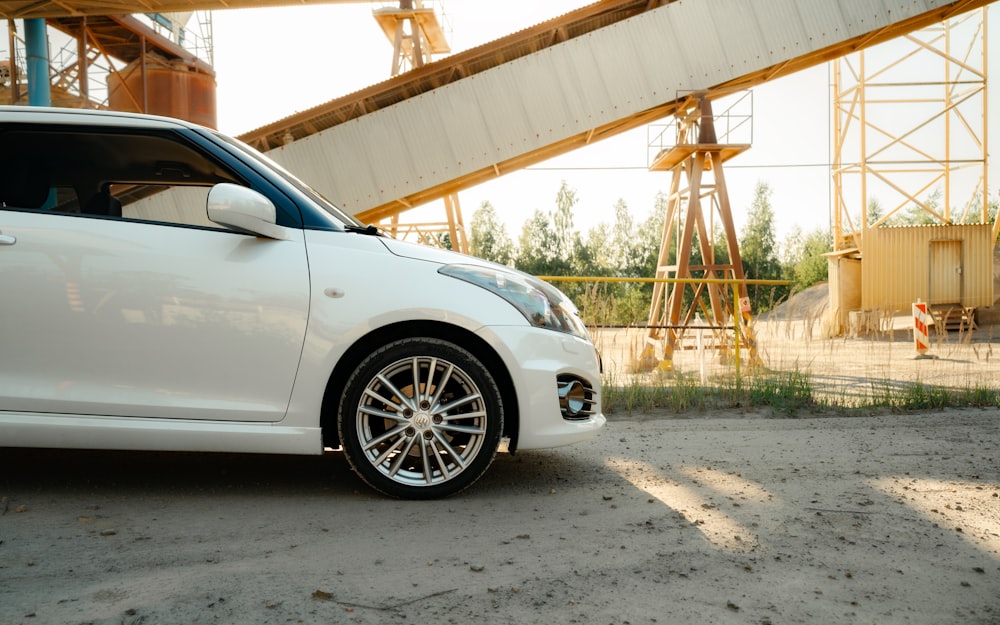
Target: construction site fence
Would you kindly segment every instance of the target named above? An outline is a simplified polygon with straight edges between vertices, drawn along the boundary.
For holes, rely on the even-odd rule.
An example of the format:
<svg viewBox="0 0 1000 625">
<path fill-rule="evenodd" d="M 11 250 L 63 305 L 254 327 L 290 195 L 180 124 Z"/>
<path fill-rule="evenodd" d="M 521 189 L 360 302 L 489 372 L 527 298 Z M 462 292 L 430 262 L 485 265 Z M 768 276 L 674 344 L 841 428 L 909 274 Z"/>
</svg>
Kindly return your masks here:
<svg viewBox="0 0 1000 625">
<path fill-rule="evenodd" d="M 741 319 L 742 312 L 739 291 L 741 286 L 761 285 L 770 286 L 788 286 L 792 283 L 787 280 L 718 278 L 647 278 L 625 277 L 583 276 L 538 276 L 538 278 L 548 282 L 629 283 L 660 283 L 697 285 L 708 284 L 719 284 L 728 286 L 732 291 L 733 319 Z M 740 335 L 735 324 L 718 326 L 708 325 L 693 326 L 689 325 L 667 325 L 645 324 L 643 325 L 623 325 L 619 326 L 605 325 L 593 326 L 597 328 L 607 328 L 612 327 L 647 329 L 692 329 L 733 330 L 734 361 L 736 376 L 740 375 L 741 356 Z"/>
</svg>

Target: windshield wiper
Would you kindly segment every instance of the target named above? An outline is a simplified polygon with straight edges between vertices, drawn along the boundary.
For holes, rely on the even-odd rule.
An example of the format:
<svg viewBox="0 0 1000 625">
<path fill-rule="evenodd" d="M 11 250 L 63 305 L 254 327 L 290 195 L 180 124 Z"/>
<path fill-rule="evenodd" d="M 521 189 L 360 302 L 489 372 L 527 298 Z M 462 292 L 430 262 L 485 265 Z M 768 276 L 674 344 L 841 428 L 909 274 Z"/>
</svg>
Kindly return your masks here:
<svg viewBox="0 0 1000 625">
<path fill-rule="evenodd" d="M 361 226 L 349 225 L 345 225 L 344 230 L 348 232 L 352 232 L 362 234 L 377 236 L 380 234 L 379 229 L 374 225 Z"/>
</svg>

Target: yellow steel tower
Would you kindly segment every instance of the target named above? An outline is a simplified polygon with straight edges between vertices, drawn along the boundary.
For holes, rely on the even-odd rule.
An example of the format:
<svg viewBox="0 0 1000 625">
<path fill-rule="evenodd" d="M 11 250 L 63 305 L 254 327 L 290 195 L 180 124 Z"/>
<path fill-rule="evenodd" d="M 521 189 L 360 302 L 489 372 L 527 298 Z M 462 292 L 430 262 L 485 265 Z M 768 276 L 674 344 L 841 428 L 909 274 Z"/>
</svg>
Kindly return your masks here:
<svg viewBox="0 0 1000 625">
<path fill-rule="evenodd" d="M 987 214 L 986 75 L 986 8 L 981 8 L 899 38 L 881 46 L 844 56 L 834 61 L 834 175 L 837 209 L 834 218 L 835 249 L 863 248 L 863 230 L 889 223 L 902 210 L 913 208 L 925 211 L 928 223 L 987 222 Z"/>
</svg>

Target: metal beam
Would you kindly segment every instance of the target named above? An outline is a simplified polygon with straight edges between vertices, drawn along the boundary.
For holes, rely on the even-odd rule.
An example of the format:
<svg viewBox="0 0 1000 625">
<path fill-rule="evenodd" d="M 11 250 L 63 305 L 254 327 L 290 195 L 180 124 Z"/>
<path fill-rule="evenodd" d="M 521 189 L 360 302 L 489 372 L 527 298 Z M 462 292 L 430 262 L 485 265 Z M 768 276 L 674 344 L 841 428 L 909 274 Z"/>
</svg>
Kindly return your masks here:
<svg viewBox="0 0 1000 625">
<path fill-rule="evenodd" d="M 283 7 L 334 4 L 343 4 L 369 2 L 371 0 L 38 0 L 25 2 L 24 0 L 0 0 L 0 18 L 15 19 L 71 17 L 141 13 L 154 13 L 245 8 Z"/>
</svg>

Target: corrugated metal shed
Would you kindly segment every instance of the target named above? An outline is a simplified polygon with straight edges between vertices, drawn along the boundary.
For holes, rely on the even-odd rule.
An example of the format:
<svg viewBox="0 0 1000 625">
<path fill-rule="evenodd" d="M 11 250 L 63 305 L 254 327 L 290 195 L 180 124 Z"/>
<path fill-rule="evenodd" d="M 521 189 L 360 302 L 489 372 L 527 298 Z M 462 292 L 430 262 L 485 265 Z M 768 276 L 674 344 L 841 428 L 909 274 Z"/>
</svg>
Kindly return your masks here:
<svg viewBox="0 0 1000 625">
<path fill-rule="evenodd" d="M 926 0 L 891 1 L 883 0 L 678 0 L 491 68 L 345 122 L 271 151 L 270 155 L 309 182 L 344 209 L 355 214 L 425 201 L 511 169 L 553 155 L 549 146 L 564 144 L 594 131 L 638 125 L 648 120 L 650 111 L 668 115 L 665 107 L 682 95 L 724 85 L 742 88 L 787 72 L 789 67 L 807 66 L 886 37 L 888 30 L 937 10 L 961 5 L 971 9 L 978 1 Z"/>
<path fill-rule="evenodd" d="M 988 224 L 971 224 L 873 228 L 865 231 L 865 248 L 862 266 L 862 288 L 861 309 L 866 310 L 909 310 L 911 304 L 919 299 L 930 304 L 959 304 L 964 307 L 992 306 L 994 300 L 993 287 L 993 251 L 992 226 Z"/>
</svg>

